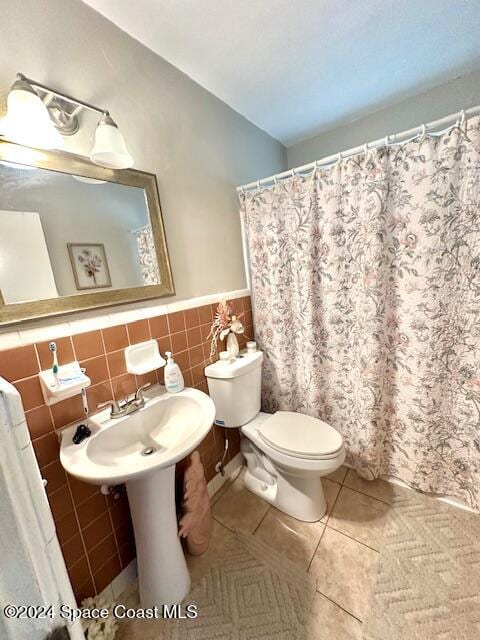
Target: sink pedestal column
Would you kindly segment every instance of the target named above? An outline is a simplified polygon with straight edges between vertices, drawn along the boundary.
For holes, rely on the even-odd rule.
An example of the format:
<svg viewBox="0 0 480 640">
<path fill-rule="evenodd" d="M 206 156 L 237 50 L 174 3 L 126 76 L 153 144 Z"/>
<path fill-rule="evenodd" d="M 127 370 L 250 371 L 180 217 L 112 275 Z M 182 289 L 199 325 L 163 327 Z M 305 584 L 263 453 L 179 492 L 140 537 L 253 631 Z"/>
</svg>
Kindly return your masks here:
<svg viewBox="0 0 480 640">
<path fill-rule="evenodd" d="M 144 477 L 126 483 L 128 497 L 132 516 L 136 542 L 140 601 L 142 607 L 149 607 L 173 604 L 179 604 L 188 594 L 190 587 L 190 576 L 178 534 L 175 501 L 175 465 L 150 473 Z"/>
</svg>

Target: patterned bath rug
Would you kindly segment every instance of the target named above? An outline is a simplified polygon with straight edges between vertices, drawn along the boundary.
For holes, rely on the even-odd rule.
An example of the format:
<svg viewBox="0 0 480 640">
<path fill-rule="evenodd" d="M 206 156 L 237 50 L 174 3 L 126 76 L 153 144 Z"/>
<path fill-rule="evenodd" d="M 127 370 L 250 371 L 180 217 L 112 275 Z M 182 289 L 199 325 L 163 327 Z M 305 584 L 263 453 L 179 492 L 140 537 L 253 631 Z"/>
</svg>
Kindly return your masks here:
<svg viewBox="0 0 480 640">
<path fill-rule="evenodd" d="M 316 587 L 315 580 L 291 562 L 251 536 L 236 533 L 185 599 L 185 604 L 197 604 L 198 617 L 194 619 L 166 620 L 133 620 L 121 624 L 118 640 L 187 640 L 310 640 L 308 624 Z"/>
<path fill-rule="evenodd" d="M 448 505 L 432 498 L 420 496 L 409 492 L 394 497 L 386 522 L 377 579 L 368 616 L 365 622 L 363 631 L 365 640 L 477 640 L 480 636 L 480 516 Z"/>
</svg>

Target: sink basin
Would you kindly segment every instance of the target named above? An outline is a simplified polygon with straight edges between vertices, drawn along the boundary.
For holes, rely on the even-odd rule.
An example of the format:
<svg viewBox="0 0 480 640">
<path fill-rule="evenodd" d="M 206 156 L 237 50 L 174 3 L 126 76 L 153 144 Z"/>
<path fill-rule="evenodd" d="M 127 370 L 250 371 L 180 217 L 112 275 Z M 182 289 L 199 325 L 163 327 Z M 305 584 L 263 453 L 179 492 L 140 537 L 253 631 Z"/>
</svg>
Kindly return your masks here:
<svg viewBox="0 0 480 640">
<path fill-rule="evenodd" d="M 89 419 L 92 435 L 79 445 L 73 444 L 72 439 L 75 427 L 63 430 L 60 457 L 61 463 L 68 472 L 79 479 L 96 484 L 120 484 L 138 478 L 155 470 L 173 465 L 194 450 L 207 434 L 214 422 L 215 408 L 211 397 L 198 390 L 188 388 L 177 394 L 167 394 L 161 386 L 145 393 L 146 403 L 144 408 L 122 418 L 111 419 L 109 408 Z"/>
<path fill-rule="evenodd" d="M 175 499 L 175 464 L 194 450 L 211 429 L 215 415 L 215 406 L 210 397 L 199 390 L 187 388 L 176 394 L 167 394 L 163 387 L 156 386 L 145 392 L 146 404 L 142 409 L 121 418 L 111 419 L 109 408 L 87 420 L 93 434 L 76 446 L 72 440 L 76 426 L 63 430 L 60 451 L 60 460 L 66 471 L 77 478 L 90 483 L 113 485 L 125 483 L 131 511 L 136 541 L 140 599 L 143 608 L 180 603 L 189 592 L 190 578 L 178 534 Z"/>
</svg>

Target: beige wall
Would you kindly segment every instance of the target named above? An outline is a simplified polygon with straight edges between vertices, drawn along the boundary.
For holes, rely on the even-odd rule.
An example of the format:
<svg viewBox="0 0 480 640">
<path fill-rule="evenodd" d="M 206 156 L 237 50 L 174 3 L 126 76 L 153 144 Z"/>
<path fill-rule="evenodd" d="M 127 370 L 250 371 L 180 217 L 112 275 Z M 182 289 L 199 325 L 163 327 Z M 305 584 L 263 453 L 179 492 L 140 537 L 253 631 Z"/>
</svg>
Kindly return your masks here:
<svg viewBox="0 0 480 640">
<path fill-rule="evenodd" d="M 165 61 L 78 0 L 2 0 L 0 31 L 0 91 L 2 102 L 18 71 L 75 96 L 109 109 L 125 136 L 137 168 L 157 174 L 176 291 L 176 300 L 243 288 L 245 284 L 237 201 L 235 186 L 286 168 L 286 152 L 283 146 Z M 83 119 L 85 126 L 76 136 L 67 140 L 67 149 L 85 155 L 90 149 L 96 118 L 91 114 L 84 114 Z"/>
<path fill-rule="evenodd" d="M 318 135 L 288 148 L 287 152 L 289 168 L 296 167 L 340 151 L 348 149 L 385 136 L 405 130 L 467 108 L 480 105 L 480 70 L 439 86 L 434 89 L 398 103 L 391 107 L 380 110 L 375 113 Z"/>
</svg>

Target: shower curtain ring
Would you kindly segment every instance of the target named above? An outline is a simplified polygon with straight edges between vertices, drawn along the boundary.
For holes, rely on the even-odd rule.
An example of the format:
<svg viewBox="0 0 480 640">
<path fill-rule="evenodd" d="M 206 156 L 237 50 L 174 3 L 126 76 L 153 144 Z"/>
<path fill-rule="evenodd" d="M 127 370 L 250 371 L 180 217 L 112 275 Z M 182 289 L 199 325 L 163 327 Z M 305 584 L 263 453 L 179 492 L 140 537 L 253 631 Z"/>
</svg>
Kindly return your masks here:
<svg viewBox="0 0 480 640">
<path fill-rule="evenodd" d="M 260 180 L 257 180 L 256 187 L 257 185 L 257 190 L 260 190 L 261 186 L 260 188 Z"/>
<path fill-rule="evenodd" d="M 365 143 L 364 146 L 364 155 L 365 159 L 367 159 L 368 153 L 368 143 Z"/>
<path fill-rule="evenodd" d="M 422 124 L 421 134 L 420 139 L 423 140 L 426 136 L 427 131 L 426 126 L 425 124 Z"/>
<path fill-rule="evenodd" d="M 390 147 L 389 146 L 389 137 L 391 136 L 387 135 L 385 138 L 385 139 L 384 143 L 386 148 Z"/>
</svg>

